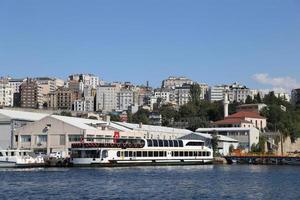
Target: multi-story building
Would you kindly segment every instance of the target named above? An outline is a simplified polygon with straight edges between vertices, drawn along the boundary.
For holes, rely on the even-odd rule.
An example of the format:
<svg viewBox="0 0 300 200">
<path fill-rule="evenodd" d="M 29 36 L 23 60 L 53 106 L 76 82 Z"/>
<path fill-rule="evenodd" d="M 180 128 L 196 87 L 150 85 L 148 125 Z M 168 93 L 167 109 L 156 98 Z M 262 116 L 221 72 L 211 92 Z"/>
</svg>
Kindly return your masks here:
<svg viewBox="0 0 300 200">
<path fill-rule="evenodd" d="M 117 94 L 117 109 L 123 111 L 128 110 L 129 106 L 131 106 L 133 103 L 133 91 L 129 89 L 121 89 Z"/>
<path fill-rule="evenodd" d="M 9 76 L 8 80 L 9 84 L 12 88 L 12 92 L 14 93 L 18 93 L 20 92 L 19 89 L 21 84 L 25 81 L 27 80 L 22 78 L 21 79 L 17 79 L 11 78 Z"/>
<path fill-rule="evenodd" d="M 201 92 L 200 99 L 203 100 L 208 100 L 208 96 L 209 88 L 208 84 L 204 83 L 200 83 L 199 86 L 201 90 Z"/>
<path fill-rule="evenodd" d="M 300 105 L 300 88 L 296 89 L 293 89 L 291 92 L 291 103 L 294 105 Z"/>
<path fill-rule="evenodd" d="M 277 98 L 281 98 L 286 101 L 289 102 L 291 101 L 291 97 L 290 94 L 287 93 L 282 91 L 281 92 L 277 91 L 275 91 L 274 94 Z"/>
<path fill-rule="evenodd" d="M 243 85 L 241 85 L 237 83 L 233 83 L 233 84 L 229 86 L 229 92 L 228 90 L 229 100 L 231 102 L 240 102 L 245 103 L 246 100 L 249 95 L 253 100 L 253 95 L 250 89 Z"/>
<path fill-rule="evenodd" d="M 14 98 L 13 97 L 14 95 L 12 87 L 9 83 L 8 80 L 2 79 L 4 80 L 0 80 L 0 106 L 3 107 L 3 106 L 8 107 L 12 107 L 14 102 Z"/>
<path fill-rule="evenodd" d="M 115 85 L 109 84 L 111 85 L 102 85 L 97 87 L 96 102 L 96 110 L 106 112 L 110 112 L 117 109 L 117 96 L 121 88 L 121 84 L 113 84 Z"/>
<path fill-rule="evenodd" d="M 55 101 L 56 99 L 56 108 L 59 109 L 68 110 L 72 110 L 73 108 L 73 102 L 78 99 L 80 98 L 80 97 L 79 93 L 72 91 L 67 88 L 63 87 L 59 88 L 55 91 L 55 97 L 51 98 Z M 50 103 L 51 105 L 55 105 L 55 103 Z"/>
<path fill-rule="evenodd" d="M 99 77 L 92 74 L 72 74 L 74 75 L 70 75 L 68 80 L 70 81 L 81 82 L 82 82 L 84 86 L 91 86 L 92 88 L 96 88 L 99 84 Z"/>
<path fill-rule="evenodd" d="M 21 107 L 28 108 L 42 108 L 43 104 L 43 96 L 41 91 L 42 89 L 40 85 L 39 85 L 37 81 L 30 79 L 28 79 L 22 83 L 20 87 L 21 103 Z"/>
<path fill-rule="evenodd" d="M 216 101 L 220 101 L 224 100 L 225 92 L 229 89 L 228 86 L 224 85 L 215 85 L 217 86 L 213 86 L 209 88 L 209 100 L 212 102 Z"/>
<path fill-rule="evenodd" d="M 174 77 L 173 76 L 169 77 L 169 78 L 162 81 L 162 88 L 167 88 L 171 89 L 177 87 L 182 87 L 184 85 L 192 85 L 193 83 L 193 81 L 185 77 Z"/>
<path fill-rule="evenodd" d="M 181 106 L 187 104 L 190 100 L 190 89 L 191 85 L 185 84 L 180 87 L 176 87 L 174 91 L 176 104 L 179 106 Z"/>
<path fill-rule="evenodd" d="M 93 112 L 94 110 L 94 97 L 90 96 L 92 97 L 85 97 L 81 99 L 75 100 L 74 103 L 74 111 L 81 112 Z"/>
<path fill-rule="evenodd" d="M 83 93 L 84 89 L 84 83 L 82 82 L 78 82 L 74 80 L 70 80 L 69 82 L 68 80 L 67 86 L 69 90 L 75 92 L 79 93 Z"/>
</svg>

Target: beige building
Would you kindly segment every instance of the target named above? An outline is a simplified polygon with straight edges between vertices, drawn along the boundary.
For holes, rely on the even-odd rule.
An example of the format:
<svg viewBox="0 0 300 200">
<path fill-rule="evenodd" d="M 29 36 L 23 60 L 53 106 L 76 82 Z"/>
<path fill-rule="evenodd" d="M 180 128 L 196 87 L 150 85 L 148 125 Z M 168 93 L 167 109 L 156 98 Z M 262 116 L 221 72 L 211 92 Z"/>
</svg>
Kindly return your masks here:
<svg viewBox="0 0 300 200">
<path fill-rule="evenodd" d="M 26 108 L 42 108 L 43 104 L 43 100 L 42 89 L 40 85 L 39 85 L 37 81 L 30 79 L 28 79 L 22 83 L 20 87 L 21 101 L 21 107 Z"/>
<path fill-rule="evenodd" d="M 68 110 L 72 110 L 74 101 L 80 98 L 80 94 L 77 92 L 72 91 L 67 88 L 61 87 L 62 88 L 58 88 L 55 92 L 50 94 L 49 97 L 49 107 L 56 109 Z"/>
<path fill-rule="evenodd" d="M 0 80 L 0 106 L 11 107 L 13 106 L 13 89 L 11 85 L 9 84 L 8 80 L 4 79 L 2 80 Z"/>
<path fill-rule="evenodd" d="M 136 124 L 132 124 L 120 122 L 108 122 L 104 121 L 70 117 L 54 115 L 48 116 L 17 129 L 14 133 L 13 138 L 13 146 L 14 148 L 34 150 L 36 152 L 62 152 L 66 155 L 68 154 L 72 143 L 76 143 L 80 142 L 81 138 L 84 137 L 84 141 L 103 142 L 112 142 L 115 131 L 119 132 L 121 138 L 171 139 L 176 139 L 192 132 L 191 131 L 182 129 L 177 129 L 166 127 L 155 126 Z"/>
</svg>

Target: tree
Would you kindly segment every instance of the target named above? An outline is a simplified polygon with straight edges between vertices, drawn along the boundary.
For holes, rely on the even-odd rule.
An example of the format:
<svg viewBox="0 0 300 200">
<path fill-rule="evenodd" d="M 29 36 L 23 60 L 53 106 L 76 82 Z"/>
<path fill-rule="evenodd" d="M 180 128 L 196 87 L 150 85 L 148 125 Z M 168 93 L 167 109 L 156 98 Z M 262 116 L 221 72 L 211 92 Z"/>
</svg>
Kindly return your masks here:
<svg viewBox="0 0 300 200">
<path fill-rule="evenodd" d="M 120 121 L 120 116 L 119 115 L 111 114 L 110 116 L 110 120 L 113 121 L 120 122 L 121 120 Z"/>
<path fill-rule="evenodd" d="M 197 106 L 200 105 L 201 98 L 200 100 L 201 93 L 201 89 L 199 85 L 200 84 L 194 83 L 196 84 L 191 85 L 190 90 L 190 102 L 195 105 Z"/>
<path fill-rule="evenodd" d="M 138 123 L 149 124 L 149 111 L 141 108 L 142 109 L 139 109 L 136 113 L 132 115 L 132 122 L 134 123 Z"/>
<path fill-rule="evenodd" d="M 250 104 L 255 103 L 251 96 L 249 95 L 248 95 L 245 101 L 246 104 Z"/>
<path fill-rule="evenodd" d="M 229 153 L 231 154 L 233 152 L 234 148 L 235 147 L 231 144 L 229 147 Z"/>
<path fill-rule="evenodd" d="M 62 116 L 72 116 L 72 113 L 69 111 L 61 111 L 60 114 Z"/>
<path fill-rule="evenodd" d="M 218 137 L 217 132 L 214 132 L 212 135 L 211 143 L 213 151 L 214 156 L 217 156 L 218 152 L 219 154 L 218 149 Z"/>
</svg>

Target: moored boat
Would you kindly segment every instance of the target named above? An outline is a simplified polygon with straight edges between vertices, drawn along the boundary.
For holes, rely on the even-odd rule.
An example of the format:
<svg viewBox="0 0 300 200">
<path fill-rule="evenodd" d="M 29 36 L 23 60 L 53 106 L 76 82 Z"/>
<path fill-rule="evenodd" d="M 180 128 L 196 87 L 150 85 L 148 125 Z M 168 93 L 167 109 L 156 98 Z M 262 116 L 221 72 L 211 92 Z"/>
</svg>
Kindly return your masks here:
<svg viewBox="0 0 300 200">
<path fill-rule="evenodd" d="M 3 168 L 10 167 L 35 167 L 44 166 L 44 159 L 40 156 L 36 156 L 33 152 L 26 150 L 0 150 L 0 167 L 5 167 Z"/>
<path fill-rule="evenodd" d="M 145 165 L 191 165 L 211 163 L 213 159 L 212 149 L 204 145 L 204 142 L 200 140 L 170 140 L 148 139 L 119 139 L 111 143 L 100 143 L 88 142 L 76 143 L 72 144 L 70 162 L 75 166 L 118 166 Z"/>
</svg>

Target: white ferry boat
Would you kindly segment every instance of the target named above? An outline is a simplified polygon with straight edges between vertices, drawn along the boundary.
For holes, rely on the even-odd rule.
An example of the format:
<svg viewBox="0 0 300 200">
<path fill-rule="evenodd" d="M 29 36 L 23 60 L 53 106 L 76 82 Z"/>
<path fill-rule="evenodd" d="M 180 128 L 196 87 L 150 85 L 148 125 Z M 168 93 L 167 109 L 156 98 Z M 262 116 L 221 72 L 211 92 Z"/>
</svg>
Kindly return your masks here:
<svg viewBox="0 0 300 200">
<path fill-rule="evenodd" d="M 145 139 L 119 139 L 113 143 L 96 143 L 92 142 L 84 143 L 76 143 L 72 144 L 70 162 L 75 166 L 87 166 L 91 165 L 100 166 L 119 166 L 142 165 L 190 165 L 211 163 L 213 159 L 213 152 L 211 148 L 204 146 L 204 142 L 199 140 L 173 140 Z"/>
<path fill-rule="evenodd" d="M 0 150 L 0 167 L 31 167 L 44 166 L 44 160 L 42 157 L 38 156 L 36 156 L 33 152 L 26 150 Z"/>
</svg>

